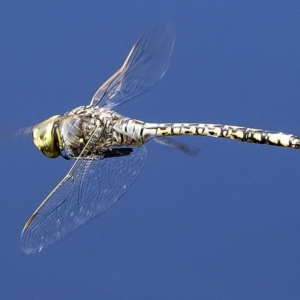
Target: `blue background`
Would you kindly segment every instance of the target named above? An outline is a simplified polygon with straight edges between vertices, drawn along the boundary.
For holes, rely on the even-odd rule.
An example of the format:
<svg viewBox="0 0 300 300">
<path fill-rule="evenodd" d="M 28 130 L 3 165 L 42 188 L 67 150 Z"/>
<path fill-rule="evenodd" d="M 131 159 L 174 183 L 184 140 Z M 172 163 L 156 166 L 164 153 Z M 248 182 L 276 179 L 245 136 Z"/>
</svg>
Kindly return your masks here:
<svg viewBox="0 0 300 300">
<path fill-rule="evenodd" d="M 148 162 L 140 177 L 119 203 L 108 212 L 61 242 L 37 255 L 28 256 L 22 253 L 19 244 L 19 236 L 24 223 L 36 207 L 66 173 L 71 164 L 63 159 L 51 160 L 46 158 L 34 148 L 31 138 L 1 139 L 0 276 L 0 299 L 284 299 L 300 299 L 300 168 L 299 151 L 203 137 L 186 137 L 179 139 L 200 150 L 198 157 L 194 158 L 153 143 L 148 144 Z M 3 1 L 0 6 L 0 125 L 2 130 L 34 124 L 55 114 L 61 114 L 76 106 L 88 103 L 98 86 L 119 68 L 131 47 L 142 34 L 159 21 L 168 20 L 174 24 L 178 36 L 170 69 L 163 80 L 147 93 L 117 109 L 122 114 L 150 122 L 204 122 L 232 124 L 300 134 L 300 17 L 300 1 L 105 1 Z"/>
</svg>

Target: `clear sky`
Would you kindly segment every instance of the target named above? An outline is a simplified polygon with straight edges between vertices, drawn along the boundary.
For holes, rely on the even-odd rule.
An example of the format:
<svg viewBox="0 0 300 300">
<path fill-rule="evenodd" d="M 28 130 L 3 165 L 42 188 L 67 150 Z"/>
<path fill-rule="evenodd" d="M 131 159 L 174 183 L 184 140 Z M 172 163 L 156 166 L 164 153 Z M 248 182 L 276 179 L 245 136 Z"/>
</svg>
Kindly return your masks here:
<svg viewBox="0 0 300 300">
<path fill-rule="evenodd" d="M 36 255 L 24 255 L 19 246 L 20 232 L 26 220 L 37 206 L 66 173 L 71 163 L 60 158 L 52 160 L 46 158 L 34 148 L 31 138 L 2 139 L 0 157 L 1 198 L 0 221 L 0 299 L 129 299 L 230 299 L 300 299 L 300 168 L 299 151 L 203 137 L 187 137 L 180 140 L 200 150 L 199 155 L 194 158 L 154 143 L 149 143 L 147 165 L 134 185 L 110 211 L 86 225 L 75 233 L 54 246 Z M 300 134 L 300 1 L 117 1 L 63 1 L 2 1 L 0 8 L 0 68 L 1 130 L 34 124 L 56 114 L 62 114 L 74 107 L 88 103 L 99 85 L 119 68 L 131 47 L 141 35 L 156 23 L 166 20 L 173 23 L 177 34 L 176 44 L 169 71 L 161 82 L 147 93 L 116 109 L 122 114 L 150 122 L 193 122 L 224 123 Z"/>
</svg>

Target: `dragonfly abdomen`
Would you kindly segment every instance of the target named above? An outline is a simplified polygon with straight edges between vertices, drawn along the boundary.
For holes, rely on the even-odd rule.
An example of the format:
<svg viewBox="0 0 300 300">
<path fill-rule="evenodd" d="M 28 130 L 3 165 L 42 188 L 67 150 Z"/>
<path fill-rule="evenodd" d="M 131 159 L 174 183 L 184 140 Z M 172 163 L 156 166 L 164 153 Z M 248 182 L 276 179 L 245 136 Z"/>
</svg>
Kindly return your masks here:
<svg viewBox="0 0 300 300">
<path fill-rule="evenodd" d="M 284 147 L 288 147 L 296 149 L 300 149 L 300 138 L 294 135 L 280 132 L 274 132 L 261 129 L 250 128 L 237 126 L 218 124 L 187 123 L 165 123 L 161 124 L 149 123 L 145 123 L 141 132 L 145 141 L 154 136 L 159 137 L 163 136 L 190 135 L 210 136 L 212 137 L 233 139 L 238 141 L 261 144 L 265 144 Z"/>
</svg>

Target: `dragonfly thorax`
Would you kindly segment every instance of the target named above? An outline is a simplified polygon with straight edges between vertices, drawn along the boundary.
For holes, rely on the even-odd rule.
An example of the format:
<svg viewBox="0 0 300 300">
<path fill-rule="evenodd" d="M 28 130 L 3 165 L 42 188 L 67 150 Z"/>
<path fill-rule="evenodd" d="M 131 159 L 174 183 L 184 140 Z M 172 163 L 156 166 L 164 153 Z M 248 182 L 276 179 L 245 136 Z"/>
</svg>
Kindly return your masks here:
<svg viewBox="0 0 300 300">
<path fill-rule="evenodd" d="M 55 158 L 59 156 L 60 154 L 60 148 L 61 144 L 59 136 L 59 132 L 56 130 L 57 126 L 56 123 L 58 120 L 60 116 L 56 115 L 38 124 L 37 124 L 33 127 L 32 134 L 33 141 L 35 145 L 38 149 L 40 151 L 46 156 L 50 158 Z"/>
</svg>

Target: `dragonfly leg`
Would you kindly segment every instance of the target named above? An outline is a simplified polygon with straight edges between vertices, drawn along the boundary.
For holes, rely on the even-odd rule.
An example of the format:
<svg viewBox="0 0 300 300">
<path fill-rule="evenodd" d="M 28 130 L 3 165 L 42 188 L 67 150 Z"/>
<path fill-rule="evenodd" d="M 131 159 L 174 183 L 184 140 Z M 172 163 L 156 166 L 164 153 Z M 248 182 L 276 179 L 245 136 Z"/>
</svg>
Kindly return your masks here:
<svg viewBox="0 0 300 300">
<path fill-rule="evenodd" d="M 103 158 L 111 158 L 125 156 L 130 155 L 133 151 L 133 149 L 132 148 L 128 148 L 124 147 L 125 148 L 115 148 L 110 150 L 106 150 L 103 154 Z"/>
</svg>

